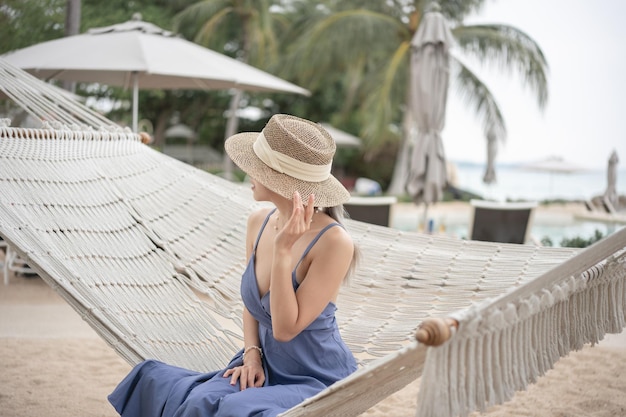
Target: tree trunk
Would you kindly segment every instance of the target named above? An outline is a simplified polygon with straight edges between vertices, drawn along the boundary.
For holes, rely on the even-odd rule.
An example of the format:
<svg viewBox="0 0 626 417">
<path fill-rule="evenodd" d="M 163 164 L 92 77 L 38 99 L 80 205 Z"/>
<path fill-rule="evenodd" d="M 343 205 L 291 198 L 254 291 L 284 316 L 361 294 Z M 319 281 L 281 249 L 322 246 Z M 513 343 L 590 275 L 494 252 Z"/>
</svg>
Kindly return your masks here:
<svg viewBox="0 0 626 417">
<path fill-rule="evenodd" d="M 171 119 L 173 111 L 171 110 L 167 110 L 159 112 L 156 123 L 154 127 L 153 136 L 153 147 L 162 151 L 164 149 L 166 140 L 165 136 L 165 132 L 170 119 Z"/>
<path fill-rule="evenodd" d="M 65 36 L 70 36 L 78 34 L 80 32 L 81 12 L 81 0 L 67 0 L 66 3 L 65 34 Z M 69 91 L 74 92 L 76 83 L 71 81 L 63 81 L 63 88 Z"/>
<path fill-rule="evenodd" d="M 225 132 L 225 140 L 237 133 L 238 130 L 239 120 L 237 115 L 237 111 L 243 92 L 242 90 L 236 89 L 231 99 L 229 109 L 229 114 Z M 223 157 L 223 177 L 229 180 L 234 180 L 233 171 L 233 162 L 225 151 Z"/>
</svg>

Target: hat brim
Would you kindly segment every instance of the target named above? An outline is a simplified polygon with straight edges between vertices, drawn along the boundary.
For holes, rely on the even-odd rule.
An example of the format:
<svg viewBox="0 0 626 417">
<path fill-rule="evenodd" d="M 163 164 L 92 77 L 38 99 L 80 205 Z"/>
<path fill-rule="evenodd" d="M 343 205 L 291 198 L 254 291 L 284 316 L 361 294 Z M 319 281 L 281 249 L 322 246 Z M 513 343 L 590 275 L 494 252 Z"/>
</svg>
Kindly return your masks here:
<svg viewBox="0 0 626 417">
<path fill-rule="evenodd" d="M 315 207 L 333 207 L 346 203 L 350 198 L 350 194 L 344 186 L 331 174 L 328 179 L 321 182 L 307 182 L 276 171 L 265 164 L 261 159 L 257 157 L 253 149 L 253 144 L 260 133 L 254 132 L 247 132 L 234 135 L 225 141 L 225 150 L 235 164 L 252 178 L 260 183 L 270 190 L 286 198 L 291 200 L 295 191 L 299 191 L 303 202 L 307 202 L 310 194 L 315 195 Z"/>
</svg>

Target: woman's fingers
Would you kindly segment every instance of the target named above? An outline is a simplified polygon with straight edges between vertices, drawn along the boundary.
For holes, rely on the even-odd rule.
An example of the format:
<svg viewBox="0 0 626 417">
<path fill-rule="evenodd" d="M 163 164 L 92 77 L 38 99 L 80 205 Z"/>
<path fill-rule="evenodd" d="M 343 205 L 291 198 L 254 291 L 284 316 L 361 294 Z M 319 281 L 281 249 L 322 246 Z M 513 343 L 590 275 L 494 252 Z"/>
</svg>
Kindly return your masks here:
<svg viewBox="0 0 626 417">
<path fill-rule="evenodd" d="M 239 381 L 241 390 L 244 390 L 250 387 L 260 387 L 264 385 L 265 376 L 261 367 L 258 371 L 250 367 L 245 366 L 241 366 L 226 370 L 223 375 L 224 378 L 231 377 L 230 381 L 230 385 L 235 386 L 238 379 Z"/>
<path fill-rule="evenodd" d="M 244 390 L 247 389 L 249 376 L 248 377 L 246 377 L 246 373 L 242 371 L 240 377 L 239 376 L 240 386 L 240 390 Z M 244 370 L 246 369 L 244 368 L 243 368 Z M 249 371 L 248 374 L 249 375 Z"/>
<path fill-rule="evenodd" d="M 256 374 L 253 372 L 249 372 L 248 375 L 246 383 L 246 387 L 254 387 L 255 385 L 256 378 Z"/>
<path fill-rule="evenodd" d="M 311 224 L 314 213 L 314 205 L 315 195 L 311 194 L 308 199 L 307 205 L 305 209 L 305 217 L 306 225 L 310 225 L 310 222 Z"/>
<path fill-rule="evenodd" d="M 310 227 L 315 211 L 314 203 L 315 199 L 314 195 L 310 195 L 307 200 L 307 206 L 303 205 L 301 196 L 298 191 L 295 191 L 293 195 L 292 204 L 292 211 L 291 215 L 284 226 L 278 233 L 275 240 L 283 247 L 291 247 L 306 231 L 310 230 Z"/>
<path fill-rule="evenodd" d="M 303 221 L 303 206 L 302 202 L 301 197 L 298 191 L 294 192 L 292 207 L 292 213 L 290 219 L 290 224 L 292 231 L 298 233 Z"/>
<path fill-rule="evenodd" d="M 236 367 L 234 368 L 228 369 L 224 372 L 223 377 L 226 378 L 230 376 L 231 377 L 230 382 L 231 385 L 235 385 L 238 379 L 241 380 L 242 371 L 243 367 Z"/>
<path fill-rule="evenodd" d="M 306 231 L 309 226 L 312 220 L 314 213 L 314 205 L 315 197 L 313 194 L 309 195 L 307 202 L 307 206 L 303 205 L 301 196 L 298 191 L 295 191 L 293 199 L 292 218 L 299 225 L 303 225 Z"/>
<path fill-rule="evenodd" d="M 302 206 L 302 202 L 301 197 L 298 191 L 295 191 L 294 193 L 293 202 L 293 206 L 294 208 Z"/>
</svg>

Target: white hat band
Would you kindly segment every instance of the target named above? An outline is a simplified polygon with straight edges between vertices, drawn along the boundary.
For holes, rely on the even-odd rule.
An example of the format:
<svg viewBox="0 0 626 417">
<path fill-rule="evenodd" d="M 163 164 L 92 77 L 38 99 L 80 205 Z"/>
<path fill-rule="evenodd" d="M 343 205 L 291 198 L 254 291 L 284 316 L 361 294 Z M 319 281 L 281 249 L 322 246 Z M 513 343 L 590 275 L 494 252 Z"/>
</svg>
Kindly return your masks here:
<svg viewBox="0 0 626 417">
<path fill-rule="evenodd" d="M 326 180 L 330 177 L 332 163 L 325 165 L 314 165 L 303 162 L 273 150 L 269 145 L 262 131 L 258 136 L 253 145 L 254 152 L 266 165 L 279 172 L 304 181 L 313 182 L 321 182 Z"/>
</svg>

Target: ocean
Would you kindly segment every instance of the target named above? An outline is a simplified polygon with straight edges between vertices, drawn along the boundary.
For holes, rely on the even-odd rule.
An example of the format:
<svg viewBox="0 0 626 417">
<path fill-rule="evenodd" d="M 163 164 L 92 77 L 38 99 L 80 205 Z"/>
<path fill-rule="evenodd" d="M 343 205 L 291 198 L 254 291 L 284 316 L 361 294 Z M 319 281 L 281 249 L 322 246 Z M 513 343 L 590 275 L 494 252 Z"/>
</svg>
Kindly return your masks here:
<svg viewBox="0 0 626 417">
<path fill-rule="evenodd" d="M 484 165 L 462 162 L 453 162 L 452 177 L 456 176 L 457 186 L 462 189 L 479 195 L 486 199 L 499 201 L 514 200 L 540 201 L 561 199 L 566 200 L 587 200 L 599 195 L 603 195 L 607 187 L 607 170 L 589 170 L 571 173 L 544 172 L 527 170 L 514 165 L 496 165 L 496 171 L 497 183 L 489 185 L 483 183 Z M 619 170 L 617 177 L 617 192 L 621 195 L 626 195 L 626 170 Z"/>
</svg>

